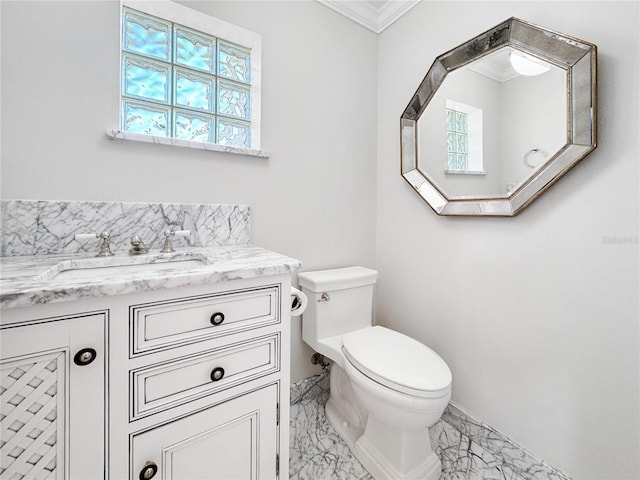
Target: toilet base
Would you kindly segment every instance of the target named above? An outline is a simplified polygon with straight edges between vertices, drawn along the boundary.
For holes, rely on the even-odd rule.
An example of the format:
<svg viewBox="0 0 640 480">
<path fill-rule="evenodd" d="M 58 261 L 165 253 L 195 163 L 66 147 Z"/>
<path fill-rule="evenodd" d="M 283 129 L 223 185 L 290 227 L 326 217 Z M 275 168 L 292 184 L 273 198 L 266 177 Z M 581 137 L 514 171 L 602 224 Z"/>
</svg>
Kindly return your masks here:
<svg viewBox="0 0 640 480">
<path fill-rule="evenodd" d="M 441 473 L 441 463 L 435 452 L 431 451 L 430 441 L 426 445 L 418 439 L 415 443 L 427 448 L 421 451 L 426 454 L 426 458 L 421 463 L 407 471 L 400 471 L 387 459 L 388 451 L 384 455 L 368 438 L 363 423 L 367 422 L 366 418 L 359 417 L 348 407 L 346 412 L 342 412 L 349 404 L 344 402 L 343 395 L 331 395 L 325 405 L 325 415 L 331 425 L 348 446 L 354 455 L 373 477 L 377 480 L 438 480 Z M 378 438 L 372 432 L 375 428 L 376 421 L 370 417 L 368 427 L 373 438 Z M 332 379 L 333 386 L 337 386 L 336 374 Z M 345 393 L 344 384 L 341 393 Z"/>
<path fill-rule="evenodd" d="M 438 480 L 441 472 L 441 462 L 432 449 L 427 428 L 408 429 L 383 423 L 368 411 L 360 401 L 365 392 L 361 392 L 359 397 L 354 390 L 355 386 L 342 368 L 334 364 L 330 373 L 330 396 L 325 406 L 326 417 L 331 425 L 345 442 L 356 457 L 376 480 Z"/>
<path fill-rule="evenodd" d="M 352 450 L 355 456 L 376 480 L 439 480 L 441 473 L 441 462 L 435 453 L 432 450 L 422 463 L 408 472 L 401 472 L 396 469 L 367 438 L 366 436 L 362 436 L 355 442 L 355 446 Z"/>
<path fill-rule="evenodd" d="M 385 456 L 372 444 L 364 434 L 364 428 L 347 420 L 330 398 L 325 405 L 325 413 L 328 420 L 331 425 L 345 442 L 358 460 L 376 480 L 439 480 L 441 472 L 441 463 L 435 452 L 431 451 L 422 463 L 408 472 L 400 472 L 389 462 L 385 460 Z"/>
<path fill-rule="evenodd" d="M 364 431 L 364 428 L 347 420 L 345 416 L 339 411 L 334 402 L 333 403 L 330 398 L 325 405 L 325 414 L 331 425 L 345 442 L 349 448 L 353 451 L 357 439 L 361 437 Z"/>
<path fill-rule="evenodd" d="M 333 364 L 330 373 L 330 396 L 325 405 L 325 413 L 327 418 L 332 426 L 349 447 L 352 451 L 356 440 L 364 433 L 364 429 L 367 419 L 367 412 L 359 404 L 352 389 L 351 384 L 344 370 L 337 365 Z"/>
</svg>

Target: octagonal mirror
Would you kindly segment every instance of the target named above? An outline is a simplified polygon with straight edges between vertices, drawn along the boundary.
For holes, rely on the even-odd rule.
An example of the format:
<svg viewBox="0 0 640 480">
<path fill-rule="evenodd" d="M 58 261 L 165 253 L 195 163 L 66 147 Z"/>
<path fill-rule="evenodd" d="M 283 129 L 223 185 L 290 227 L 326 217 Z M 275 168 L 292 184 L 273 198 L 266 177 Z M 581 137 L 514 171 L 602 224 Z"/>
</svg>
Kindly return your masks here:
<svg viewBox="0 0 640 480">
<path fill-rule="evenodd" d="M 515 216 L 596 147 L 596 46 L 515 18 L 510 19 L 436 58 L 401 117 L 401 160 L 402 176 L 437 214 L 444 215 Z"/>
</svg>

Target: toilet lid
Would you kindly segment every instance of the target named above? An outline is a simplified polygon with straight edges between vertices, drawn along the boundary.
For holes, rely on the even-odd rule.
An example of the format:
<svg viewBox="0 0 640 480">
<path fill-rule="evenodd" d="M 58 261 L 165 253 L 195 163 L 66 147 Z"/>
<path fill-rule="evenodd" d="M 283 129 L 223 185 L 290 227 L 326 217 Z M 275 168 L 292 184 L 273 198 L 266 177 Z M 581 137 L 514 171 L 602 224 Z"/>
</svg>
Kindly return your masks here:
<svg viewBox="0 0 640 480">
<path fill-rule="evenodd" d="M 420 392 L 435 392 L 443 390 L 450 386 L 452 379 L 451 373 L 447 365 L 438 354 L 422 343 L 398 332 L 378 326 L 355 331 L 343 336 L 343 350 L 348 360 L 361 372 L 367 376 L 392 389 L 420 396 Z"/>
</svg>

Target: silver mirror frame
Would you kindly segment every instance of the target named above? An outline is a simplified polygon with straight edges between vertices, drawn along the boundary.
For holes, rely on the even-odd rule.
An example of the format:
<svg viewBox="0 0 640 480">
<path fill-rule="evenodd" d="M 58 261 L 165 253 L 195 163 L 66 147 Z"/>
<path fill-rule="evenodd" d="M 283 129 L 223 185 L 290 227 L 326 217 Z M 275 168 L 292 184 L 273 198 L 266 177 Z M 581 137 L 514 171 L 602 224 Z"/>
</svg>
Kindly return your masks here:
<svg viewBox="0 0 640 480">
<path fill-rule="evenodd" d="M 512 17 L 500 24 L 436 58 L 401 117 L 401 175 L 437 214 L 448 216 L 516 216 L 574 166 L 596 148 L 597 130 L 597 96 L 596 87 L 597 49 L 595 45 Z M 565 70 L 567 75 L 567 143 L 552 156 L 530 177 L 509 195 L 492 197 L 462 196 L 448 197 L 429 177 L 420 167 L 417 130 L 419 118 L 448 74 L 469 63 L 506 46 L 528 53 Z"/>
</svg>

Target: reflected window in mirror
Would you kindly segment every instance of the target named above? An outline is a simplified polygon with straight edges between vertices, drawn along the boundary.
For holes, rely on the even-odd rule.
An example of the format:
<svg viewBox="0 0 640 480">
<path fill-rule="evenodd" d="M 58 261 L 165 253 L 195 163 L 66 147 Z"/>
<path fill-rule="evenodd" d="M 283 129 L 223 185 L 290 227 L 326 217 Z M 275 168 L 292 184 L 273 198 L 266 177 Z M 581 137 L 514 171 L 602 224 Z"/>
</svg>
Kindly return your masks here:
<svg viewBox="0 0 640 480">
<path fill-rule="evenodd" d="M 447 142 L 447 167 L 444 173 L 451 174 L 485 174 L 483 167 L 483 113 L 482 109 L 453 100 L 446 99 L 447 130 L 446 134 Z"/>
<path fill-rule="evenodd" d="M 447 139 L 448 169 L 451 171 L 464 171 L 468 170 L 468 150 L 467 115 L 466 113 L 447 108 Z"/>
</svg>

